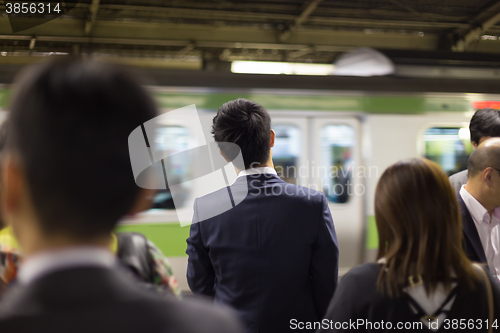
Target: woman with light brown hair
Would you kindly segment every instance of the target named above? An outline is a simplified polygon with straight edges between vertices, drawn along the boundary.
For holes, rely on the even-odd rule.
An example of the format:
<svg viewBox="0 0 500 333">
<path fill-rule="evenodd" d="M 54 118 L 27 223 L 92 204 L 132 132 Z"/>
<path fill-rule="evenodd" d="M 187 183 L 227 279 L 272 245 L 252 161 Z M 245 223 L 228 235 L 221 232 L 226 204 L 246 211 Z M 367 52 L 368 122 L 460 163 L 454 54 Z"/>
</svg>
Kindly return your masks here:
<svg viewBox="0 0 500 333">
<path fill-rule="evenodd" d="M 470 330 L 487 332 L 500 326 L 493 318 L 500 318 L 500 287 L 486 270 L 471 263 L 462 249 L 462 229 L 458 203 L 448 178 L 436 163 L 423 159 L 410 159 L 391 165 L 381 176 L 375 194 L 375 214 L 379 241 L 378 262 L 357 266 L 344 276 L 331 303 L 321 327 L 323 332 L 354 330 L 358 332 L 405 330 L 422 331 L 455 330 Z"/>
</svg>

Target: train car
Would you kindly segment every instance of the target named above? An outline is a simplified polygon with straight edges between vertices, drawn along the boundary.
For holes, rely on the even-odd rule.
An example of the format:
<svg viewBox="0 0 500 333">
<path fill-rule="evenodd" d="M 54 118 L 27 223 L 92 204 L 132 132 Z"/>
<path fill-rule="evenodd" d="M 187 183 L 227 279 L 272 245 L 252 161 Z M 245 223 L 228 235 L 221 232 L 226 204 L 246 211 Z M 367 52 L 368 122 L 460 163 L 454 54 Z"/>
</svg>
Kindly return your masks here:
<svg viewBox="0 0 500 333">
<path fill-rule="evenodd" d="M 374 259 L 378 246 L 374 212 L 374 193 L 378 178 L 387 166 L 399 160 L 414 157 L 427 157 L 437 162 L 449 174 L 465 169 L 468 156 L 472 150 L 469 137 L 468 124 L 475 107 L 488 105 L 489 101 L 499 101 L 500 96 L 480 94 L 448 93 L 399 93 L 266 89 L 237 89 L 150 87 L 162 111 L 166 112 L 191 105 L 195 105 L 203 130 L 204 138 L 200 138 L 192 122 L 180 116 L 163 121 L 157 131 L 156 147 L 169 156 L 211 141 L 210 128 L 216 110 L 225 102 L 241 97 L 256 101 L 269 110 L 276 135 L 276 142 L 273 152 L 275 167 L 285 181 L 325 191 L 334 220 L 340 249 L 339 275 L 342 275 L 354 266 Z M 182 290 L 189 291 L 185 276 L 187 264 L 186 242 L 189 232 L 188 220 L 179 222 L 177 213 L 189 211 L 190 207 L 178 203 L 176 208 L 169 189 L 161 191 L 155 196 L 153 209 L 121 221 L 118 231 L 139 231 L 158 245 L 171 262 Z M 190 179 L 190 171 L 197 161 L 189 158 L 173 158 L 166 163 L 167 177 L 174 177 L 181 183 Z M 200 194 L 196 187 L 186 185 L 183 190 L 187 204 Z M 9 89 L 6 85 L 0 91 L 0 104 L 6 106 Z"/>
<path fill-rule="evenodd" d="M 387 166 L 401 159 L 421 156 L 434 160 L 449 174 L 465 169 L 468 156 L 472 150 L 469 137 L 468 124 L 474 109 L 474 103 L 492 100 L 499 100 L 500 96 L 472 94 L 372 94 L 336 92 L 269 90 L 252 91 L 248 90 L 176 88 L 151 88 L 164 112 L 194 104 L 201 120 L 205 138 L 211 142 L 210 127 L 216 111 L 224 102 L 240 97 L 254 100 L 268 109 L 272 118 L 272 126 L 276 133 L 276 142 L 273 152 L 275 167 L 282 178 L 286 181 L 324 191 L 334 218 L 340 249 L 340 276 L 357 264 L 375 259 L 378 244 L 374 215 L 374 193 L 378 178 Z M 138 216 L 123 221 L 120 230 L 142 232 L 159 245 L 170 259 L 183 290 L 189 290 L 185 280 L 187 258 L 185 253 L 189 227 L 181 227 L 177 220 L 168 191 L 162 191 L 156 198 L 156 207 Z M 195 132 L 190 121 L 178 117 L 163 124 L 158 131 L 160 148 L 174 154 L 199 144 L 199 139 L 189 134 Z M 168 175 L 188 179 L 191 166 L 197 161 L 177 160 L 166 165 Z M 186 188 L 186 197 L 196 197 L 196 188 Z M 177 207 L 179 211 L 190 207 Z"/>
</svg>

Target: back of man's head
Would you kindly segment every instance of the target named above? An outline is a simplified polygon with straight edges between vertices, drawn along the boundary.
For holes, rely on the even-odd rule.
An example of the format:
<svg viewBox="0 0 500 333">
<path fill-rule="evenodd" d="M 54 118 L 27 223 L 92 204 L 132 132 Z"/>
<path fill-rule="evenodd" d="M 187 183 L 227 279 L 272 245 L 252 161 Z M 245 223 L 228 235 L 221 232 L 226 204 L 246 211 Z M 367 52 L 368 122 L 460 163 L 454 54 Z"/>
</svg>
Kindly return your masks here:
<svg viewBox="0 0 500 333">
<path fill-rule="evenodd" d="M 236 144 L 241 150 L 242 155 L 246 169 L 258 166 L 267 162 L 270 155 L 271 143 L 271 119 L 266 109 L 257 103 L 241 98 L 225 103 L 218 111 L 213 120 L 212 133 L 216 142 L 227 142 Z M 224 151 L 224 146 L 220 146 L 223 154 L 231 160 L 237 156 L 231 151 Z"/>
<path fill-rule="evenodd" d="M 469 158 L 468 165 L 468 171 L 469 179 L 474 177 L 478 175 L 488 168 L 492 168 L 500 171 L 500 138 L 492 138 L 485 141 L 475 149 Z"/>
<path fill-rule="evenodd" d="M 476 111 L 471 120 L 469 126 L 471 138 L 471 142 L 477 146 L 482 142 L 482 138 L 496 137 L 500 137 L 500 110 L 497 110 L 489 108 L 484 108 Z"/>
<path fill-rule="evenodd" d="M 82 239 L 109 235 L 119 219 L 131 210 L 140 192 L 134 181 L 128 150 L 128 135 L 138 126 L 156 116 L 156 107 L 152 99 L 130 74 L 115 65 L 74 60 L 64 60 L 35 66 L 24 72 L 19 79 L 11 105 L 8 151 L 19 158 L 27 185 L 30 199 L 41 230 L 48 235 L 55 233 Z"/>
</svg>

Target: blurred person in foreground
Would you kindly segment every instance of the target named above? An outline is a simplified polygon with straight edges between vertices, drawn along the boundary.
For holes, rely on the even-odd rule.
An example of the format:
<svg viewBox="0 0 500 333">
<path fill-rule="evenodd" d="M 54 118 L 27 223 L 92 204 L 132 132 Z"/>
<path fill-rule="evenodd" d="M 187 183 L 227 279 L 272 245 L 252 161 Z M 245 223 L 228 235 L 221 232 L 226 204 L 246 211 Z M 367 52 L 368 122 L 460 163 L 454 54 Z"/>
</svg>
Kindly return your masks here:
<svg viewBox="0 0 500 333">
<path fill-rule="evenodd" d="M 109 250 L 117 256 L 121 265 L 123 265 L 134 279 L 145 287 L 155 291 L 165 296 L 170 297 L 182 298 L 180 289 L 172 268 L 168 259 L 156 245 L 142 234 L 133 232 L 119 232 L 110 234 Z M 2 228 L 0 227 L 0 297 L 10 284 L 15 283 L 19 267 L 22 261 L 22 250 L 14 235 L 11 227 L 6 226 Z"/>
<path fill-rule="evenodd" d="M 14 242 L 14 238 L 11 232 L 12 231 L 6 232 L 7 229 L 12 229 L 6 226 L 1 216 L 1 207 L 0 210 L 0 297 L 6 289 L 8 284 L 16 278 L 17 270 L 20 260 L 20 254 L 17 246 L 17 242 Z M 0 127 L 0 160 L 7 141 L 7 121 L 4 121 Z M 1 197 L 1 190 L 0 195 Z"/>
<path fill-rule="evenodd" d="M 140 286 L 122 269 L 118 267 L 116 258 L 109 249 L 109 236 L 121 217 L 141 210 L 148 204 L 150 191 L 138 188 L 134 180 L 128 152 L 128 135 L 137 127 L 156 116 L 156 107 L 148 93 L 124 70 L 110 64 L 66 60 L 39 65 L 26 70 L 17 83 L 10 109 L 8 140 L 7 148 L 2 157 L 2 212 L 7 224 L 11 225 L 23 251 L 24 260 L 18 272 L 17 285 L 6 292 L 0 303 L 0 326 L 2 332 L 107 332 L 239 332 L 239 323 L 225 310 L 200 303 L 190 303 L 164 298 Z"/>
<path fill-rule="evenodd" d="M 338 266 L 338 245 L 333 221 L 325 195 L 321 192 L 284 182 L 277 176 L 272 159 L 272 150 L 275 140 L 275 134 L 271 127 L 271 119 L 266 109 L 257 103 L 244 99 L 238 99 L 224 104 L 218 111 L 213 120 L 212 132 L 222 155 L 227 161 L 234 160 L 235 151 L 223 144 L 227 142 L 237 145 L 241 149 L 244 165 L 234 165 L 238 174 L 236 181 L 230 188 L 225 188 L 197 199 L 194 204 L 194 217 L 187 243 L 188 263 L 187 277 L 190 288 L 195 293 L 214 297 L 215 302 L 229 305 L 234 308 L 246 324 L 247 332 L 272 333 L 293 331 L 289 323 L 294 319 L 309 321 L 320 320 L 324 315 L 337 284 Z M 222 200 L 230 190 L 231 200 L 239 203 L 220 215 L 209 214 L 214 206 L 223 204 Z"/>
<path fill-rule="evenodd" d="M 497 110 L 489 108 L 484 108 L 476 111 L 471 119 L 469 127 L 470 133 L 470 139 L 473 149 L 476 149 L 481 143 L 490 138 L 495 137 L 500 137 L 500 110 Z M 449 179 L 457 195 L 460 191 L 463 185 L 465 185 L 468 179 L 468 170 L 464 170 L 450 176 Z"/>
<path fill-rule="evenodd" d="M 494 277 L 500 281 L 500 138 L 490 138 L 479 145 L 469 157 L 468 166 L 468 179 L 466 184 L 462 186 L 457 197 L 462 217 L 464 240 L 463 244 L 466 254 L 470 260 L 486 264 Z"/>
<path fill-rule="evenodd" d="M 486 269 L 468 260 L 461 246 L 461 221 L 456 197 L 446 175 L 435 162 L 422 159 L 410 159 L 391 165 L 381 176 L 375 192 L 375 215 L 379 239 L 378 262 L 365 264 L 352 269 L 344 276 L 330 305 L 321 332 L 346 331 L 353 326 L 340 328 L 334 324 L 360 320 L 355 332 L 385 331 L 389 332 L 395 329 L 417 331 L 457 330 L 459 326 L 453 326 L 452 322 L 471 323 L 476 331 L 486 331 L 493 318 L 500 318 L 500 287 Z M 379 324 L 378 330 L 366 322 Z"/>
<path fill-rule="evenodd" d="M 163 295 L 181 298 L 181 292 L 169 261 L 155 244 L 140 233 L 126 232 L 111 233 L 109 240 L 109 248 L 118 258 L 120 262 L 140 284 L 148 288 L 155 290 Z M 0 297 L 6 289 L 8 285 L 15 283 L 18 269 L 22 259 L 22 250 L 14 235 L 11 227 L 3 225 L 3 223 L 0 210 Z M 0 125 L 0 160 L 7 141 L 8 119 Z M 0 183 L 0 197 L 1 195 L 1 181 Z"/>
</svg>

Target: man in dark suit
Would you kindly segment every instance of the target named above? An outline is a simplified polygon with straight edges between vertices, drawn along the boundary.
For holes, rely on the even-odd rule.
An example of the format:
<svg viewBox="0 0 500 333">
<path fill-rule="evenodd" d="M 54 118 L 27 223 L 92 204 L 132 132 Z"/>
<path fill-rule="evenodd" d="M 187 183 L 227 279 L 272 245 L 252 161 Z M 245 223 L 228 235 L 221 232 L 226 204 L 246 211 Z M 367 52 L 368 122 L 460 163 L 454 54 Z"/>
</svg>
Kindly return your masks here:
<svg viewBox="0 0 500 333">
<path fill-rule="evenodd" d="M 469 158 L 468 167 L 468 179 L 466 184 L 462 186 L 457 197 L 461 212 L 464 237 L 464 248 L 468 257 L 473 261 L 487 264 L 491 273 L 496 279 L 500 279 L 500 138 L 491 138 L 479 145 Z"/>
<path fill-rule="evenodd" d="M 237 152 L 225 148 L 224 142 L 236 144 L 241 150 L 244 165 L 234 165 L 239 174 L 235 183 L 229 187 L 197 199 L 194 206 L 195 213 L 188 240 L 187 252 L 189 256 L 187 276 L 192 292 L 215 297 L 215 302 L 231 305 L 239 314 L 246 324 L 248 332 L 291 332 L 291 320 L 305 321 L 317 321 L 322 319 L 337 285 L 338 263 L 338 246 L 333 222 L 324 193 L 286 183 L 277 176 L 272 160 L 272 152 L 275 136 L 268 113 L 260 104 L 243 99 L 238 99 L 222 105 L 213 121 L 212 132 L 222 154 L 228 161 L 233 159 Z M 233 207 L 218 216 L 212 208 L 222 204 L 222 199 L 229 193 Z"/>
<path fill-rule="evenodd" d="M 156 108 L 150 96 L 124 71 L 112 65 L 70 60 L 39 65 L 26 71 L 17 84 L 17 90 L 12 101 L 8 136 L 8 147 L 2 158 L 2 215 L 12 228 L 23 250 L 24 260 L 18 272 L 17 284 L 7 291 L 0 303 L 0 329 L 1 333 L 62 332 L 104 332 L 173 332 L 241 332 L 237 320 L 224 310 L 206 304 L 188 303 L 165 299 L 139 285 L 121 268 L 108 248 L 112 231 L 120 218 L 126 214 L 143 210 L 149 202 L 149 193 L 135 185 L 128 150 L 128 136 L 137 127 L 156 116 Z"/>
<path fill-rule="evenodd" d="M 470 138 L 473 148 L 476 149 L 481 143 L 490 138 L 500 136 L 500 110 L 497 110 L 489 108 L 485 108 L 477 110 L 471 119 L 469 127 L 470 133 Z M 461 189 L 466 183 L 468 178 L 468 170 L 464 170 L 450 176 L 449 179 L 457 195 Z"/>
</svg>

